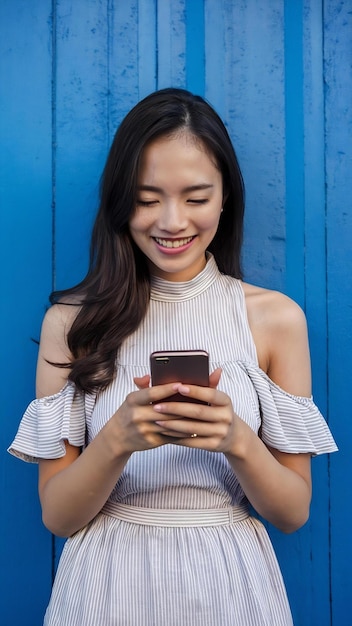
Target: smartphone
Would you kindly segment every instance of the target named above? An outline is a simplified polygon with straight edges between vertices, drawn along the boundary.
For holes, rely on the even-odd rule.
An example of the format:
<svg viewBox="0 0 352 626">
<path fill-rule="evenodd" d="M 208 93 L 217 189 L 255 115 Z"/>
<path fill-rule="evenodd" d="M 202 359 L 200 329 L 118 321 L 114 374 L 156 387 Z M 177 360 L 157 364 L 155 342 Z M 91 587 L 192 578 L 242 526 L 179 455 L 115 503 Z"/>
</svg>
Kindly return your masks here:
<svg viewBox="0 0 352 626">
<path fill-rule="evenodd" d="M 160 385 L 172 382 L 180 382 L 200 386 L 209 386 L 209 356 L 207 352 L 202 350 L 187 350 L 183 351 L 165 351 L 153 352 L 150 357 L 151 377 L 153 386 Z M 206 404 L 206 402 L 183 396 L 180 394 L 176 393 L 164 399 L 161 401 L 190 402 Z"/>
</svg>

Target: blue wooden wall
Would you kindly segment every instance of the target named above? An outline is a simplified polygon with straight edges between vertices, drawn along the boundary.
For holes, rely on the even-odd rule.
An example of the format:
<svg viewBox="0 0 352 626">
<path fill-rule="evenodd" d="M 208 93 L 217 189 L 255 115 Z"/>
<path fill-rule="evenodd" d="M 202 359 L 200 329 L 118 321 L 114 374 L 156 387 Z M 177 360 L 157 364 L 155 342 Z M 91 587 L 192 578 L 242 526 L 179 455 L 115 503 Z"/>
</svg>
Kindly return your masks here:
<svg viewBox="0 0 352 626">
<path fill-rule="evenodd" d="M 305 308 L 310 328 L 315 399 L 329 420 L 340 447 L 339 454 L 313 460 L 314 494 L 311 519 L 303 529 L 289 537 L 270 529 L 287 585 L 296 626 L 346 626 L 351 623 L 352 603 L 351 475 L 352 405 L 351 401 L 352 305 L 351 257 L 352 253 L 352 0 L 24 0 L 0 0 L 0 142 L 1 379 L 2 383 L 1 417 L 0 620 L 5 626 L 40 625 L 61 544 L 42 527 L 36 491 L 37 468 L 22 464 L 5 453 L 24 409 L 34 394 L 35 365 L 40 324 L 51 288 L 69 286 L 83 275 L 86 265 L 87 238 L 96 206 L 99 175 L 117 124 L 134 103 L 154 89 L 172 85 L 186 87 L 207 97 L 227 123 L 242 166 L 247 189 L 246 237 L 244 259 L 247 280 L 287 292 Z"/>
</svg>

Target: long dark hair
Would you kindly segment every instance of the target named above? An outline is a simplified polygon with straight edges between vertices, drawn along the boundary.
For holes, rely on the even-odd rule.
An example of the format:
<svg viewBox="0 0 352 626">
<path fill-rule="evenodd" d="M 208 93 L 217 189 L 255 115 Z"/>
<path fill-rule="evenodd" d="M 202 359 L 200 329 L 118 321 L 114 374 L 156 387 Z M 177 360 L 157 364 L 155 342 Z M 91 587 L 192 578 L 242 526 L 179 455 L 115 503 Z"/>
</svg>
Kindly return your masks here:
<svg viewBox="0 0 352 626">
<path fill-rule="evenodd" d="M 50 297 L 50 303 L 79 301 L 81 307 L 67 337 L 68 346 L 73 356 L 69 377 L 82 391 L 93 392 L 105 388 L 114 378 L 118 351 L 123 341 L 136 330 L 145 315 L 149 303 L 150 289 L 149 271 L 145 257 L 134 243 L 129 233 L 129 220 L 135 208 L 140 161 L 143 150 L 148 143 L 162 136 L 170 136 L 180 129 L 186 129 L 202 142 L 213 156 L 222 175 L 224 194 L 223 210 L 217 232 L 208 249 L 213 253 L 220 271 L 237 278 L 241 278 L 240 255 L 243 229 L 244 191 L 241 173 L 233 147 L 225 126 L 218 115 L 205 100 L 182 89 L 169 88 L 152 93 L 136 105 L 123 120 L 115 135 L 102 176 L 100 205 L 94 226 L 91 240 L 89 269 L 83 281 L 70 289 L 53 292 Z"/>
</svg>

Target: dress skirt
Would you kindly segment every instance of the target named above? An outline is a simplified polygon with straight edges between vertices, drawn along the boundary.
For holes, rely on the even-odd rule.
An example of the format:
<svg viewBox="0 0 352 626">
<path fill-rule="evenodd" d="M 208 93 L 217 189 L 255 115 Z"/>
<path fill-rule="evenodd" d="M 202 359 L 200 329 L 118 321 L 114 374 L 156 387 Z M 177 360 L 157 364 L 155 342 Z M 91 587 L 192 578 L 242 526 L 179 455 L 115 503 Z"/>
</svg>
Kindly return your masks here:
<svg viewBox="0 0 352 626">
<path fill-rule="evenodd" d="M 292 618 L 280 570 L 266 530 L 260 521 L 250 516 L 244 507 L 235 507 L 232 520 L 218 522 L 208 511 L 191 511 L 190 527 L 186 523 L 187 512 L 179 512 L 181 520 L 175 520 L 175 512 L 169 512 L 170 526 L 166 518 L 168 514 L 166 510 L 160 511 L 162 518 L 159 524 L 154 522 L 159 513 L 150 508 L 151 521 L 148 521 L 148 509 L 135 508 L 134 523 L 119 518 L 110 504 L 109 510 L 101 513 L 86 527 L 67 540 L 63 551 L 50 602 L 44 621 L 45 626 L 209 626 L 292 626 Z"/>
</svg>

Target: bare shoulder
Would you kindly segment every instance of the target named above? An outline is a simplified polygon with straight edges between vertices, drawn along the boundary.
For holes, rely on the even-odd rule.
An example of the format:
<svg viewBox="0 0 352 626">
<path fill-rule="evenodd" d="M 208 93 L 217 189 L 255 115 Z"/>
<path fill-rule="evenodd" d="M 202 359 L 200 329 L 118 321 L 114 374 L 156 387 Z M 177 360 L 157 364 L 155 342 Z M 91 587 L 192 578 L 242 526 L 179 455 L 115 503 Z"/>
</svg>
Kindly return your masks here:
<svg viewBox="0 0 352 626">
<path fill-rule="evenodd" d="M 248 317 L 253 324 L 263 324 L 266 331 L 271 328 L 288 330 L 292 327 L 298 327 L 301 329 L 306 327 L 306 321 L 304 313 L 300 306 L 294 301 L 283 293 L 276 291 L 263 288 L 247 283 L 242 283 L 246 301 Z"/>
<path fill-rule="evenodd" d="M 259 363 L 262 369 L 278 384 L 291 393 L 299 395 L 310 395 L 310 363 L 306 320 L 304 312 L 299 305 L 290 298 L 282 293 L 255 286 L 247 283 L 243 283 L 249 325 L 256 345 Z M 300 369 L 301 375 L 297 373 Z"/>
<path fill-rule="evenodd" d="M 43 328 L 46 328 L 50 331 L 62 333 L 66 335 L 69 331 L 81 308 L 79 305 L 72 302 L 65 302 L 52 305 L 46 312 L 43 321 Z"/>
<path fill-rule="evenodd" d="M 52 306 L 45 314 L 42 325 L 38 358 L 36 384 L 38 397 L 54 394 L 62 388 L 66 382 L 70 370 L 69 365 L 72 360 L 72 356 L 68 347 L 67 340 L 68 333 L 80 309 L 77 304 L 60 303 Z M 68 367 L 59 367 L 55 364 L 65 365 Z"/>
</svg>

